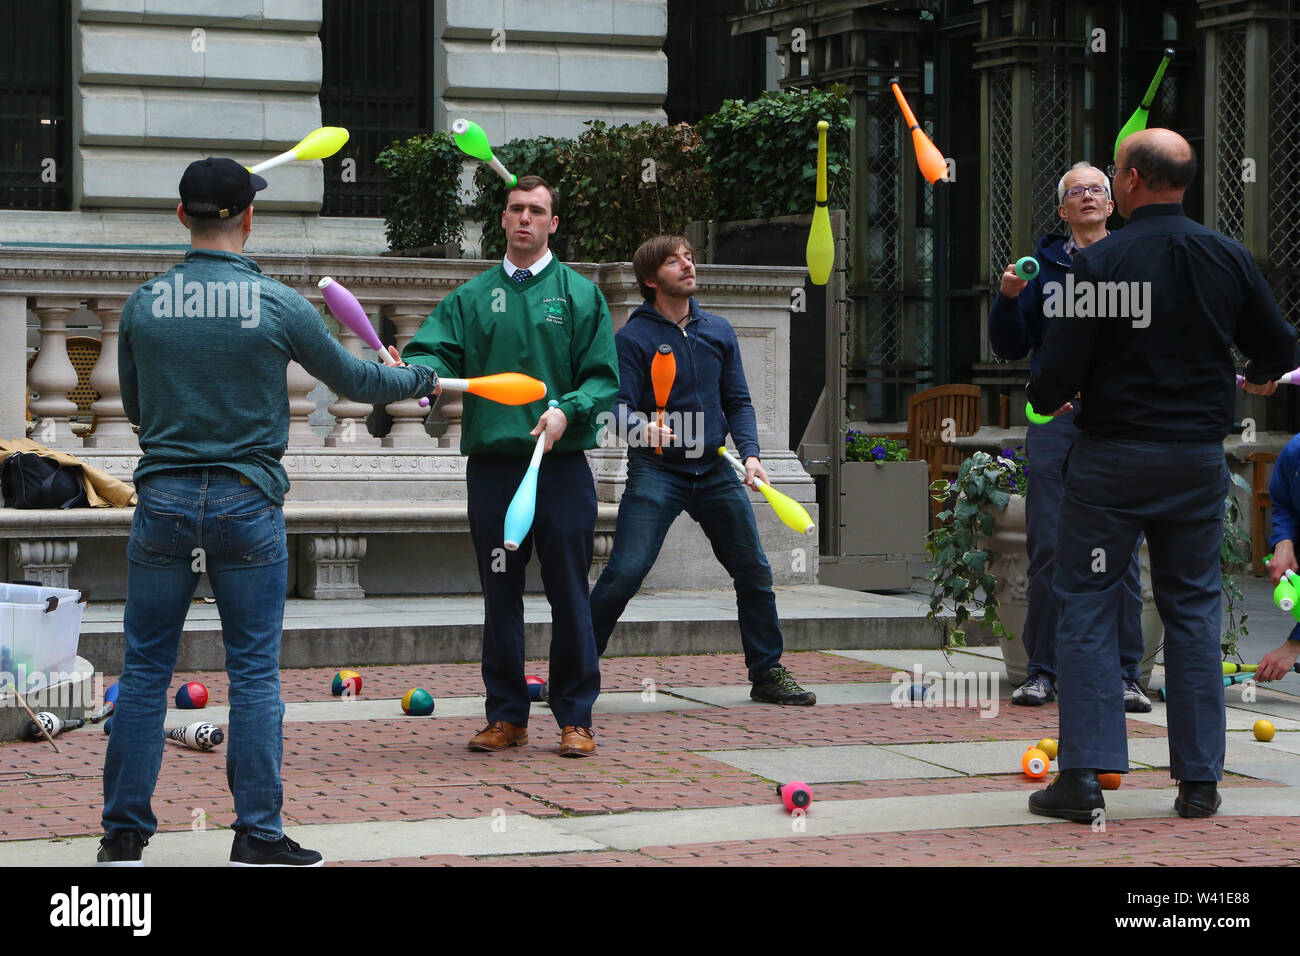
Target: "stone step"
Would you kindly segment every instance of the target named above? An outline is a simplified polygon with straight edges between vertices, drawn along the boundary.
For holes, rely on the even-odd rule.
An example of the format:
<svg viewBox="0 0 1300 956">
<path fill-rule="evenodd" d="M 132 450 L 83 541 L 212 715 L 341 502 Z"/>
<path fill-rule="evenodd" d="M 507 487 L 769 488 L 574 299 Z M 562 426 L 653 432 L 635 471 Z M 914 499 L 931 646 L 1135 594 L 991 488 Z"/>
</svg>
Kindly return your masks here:
<svg viewBox="0 0 1300 956">
<path fill-rule="evenodd" d="M 292 598 L 286 605 L 281 661 L 285 668 L 328 667 L 345 658 L 357 665 L 436 663 L 480 660 L 484 603 L 478 594 L 446 597 L 379 598 L 328 602 Z M 927 609 L 922 596 L 911 593 L 888 595 L 811 585 L 793 585 L 774 588 L 786 650 L 906 648 L 938 648 L 940 629 L 924 617 Z M 612 656 L 697 654 L 739 651 L 741 647 L 734 592 L 728 589 L 642 591 L 628 605 L 607 651 Z M 107 675 L 121 672 L 123 646 L 123 603 L 91 603 L 84 614 L 79 653 Z M 176 670 L 222 670 L 225 665 L 217 605 L 200 602 L 190 607 Z M 547 657 L 551 631 L 549 607 L 543 594 L 525 596 L 526 654 L 530 657 Z"/>
</svg>

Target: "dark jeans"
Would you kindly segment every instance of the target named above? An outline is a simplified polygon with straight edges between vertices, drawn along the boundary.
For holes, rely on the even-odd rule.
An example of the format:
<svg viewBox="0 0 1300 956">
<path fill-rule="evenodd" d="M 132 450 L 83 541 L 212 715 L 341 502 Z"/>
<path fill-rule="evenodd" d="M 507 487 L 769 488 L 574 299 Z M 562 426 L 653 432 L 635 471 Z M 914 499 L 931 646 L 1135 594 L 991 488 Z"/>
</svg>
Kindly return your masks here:
<svg viewBox="0 0 1300 956">
<path fill-rule="evenodd" d="M 237 813 L 233 827 L 263 839 L 279 839 L 281 829 L 283 739 L 279 673 L 280 649 L 287 580 L 287 553 L 282 509 L 231 469 L 211 468 L 159 473 L 141 481 L 128 547 L 128 590 L 124 621 L 125 641 L 124 665 L 105 758 L 103 827 L 106 834 L 135 829 L 148 839 L 158 824 L 150 806 L 164 750 L 163 729 L 169 687 L 177 659 L 183 626 L 200 576 L 195 549 L 201 549 L 220 616 L 230 685 L 229 731 L 226 752 L 227 777 Z"/>
<path fill-rule="evenodd" d="M 552 612 L 548 703 L 559 726 L 592 727 L 591 708 L 600 691 L 599 662 L 592 633 L 588 581 L 593 552 L 597 504 L 593 477 L 583 452 L 543 455 L 538 473 L 537 504 L 533 526 L 516 552 L 507 551 L 503 544 L 505 513 L 528 467 L 528 457 L 484 455 L 469 456 L 466 473 L 469 521 L 485 603 L 482 673 L 486 691 L 486 715 L 489 722 L 500 720 L 526 727 L 531 707 L 525 679 L 524 589 L 527 566 L 535 543 L 544 587 Z"/>
<path fill-rule="evenodd" d="M 723 461 L 699 478 L 679 473 L 637 456 L 629 456 L 627 482 L 619 509 L 612 554 L 590 597 L 597 651 L 603 655 L 616 622 L 654 564 L 670 525 L 683 510 L 702 526 L 716 556 L 733 579 L 735 587 L 742 643 L 750 681 L 780 662 L 783 644 L 772 586 L 772 574 L 760 542 L 750 501 L 732 466 Z"/>
<path fill-rule="evenodd" d="M 1220 649 L 1222 520 L 1228 477 L 1221 444 L 1102 441 L 1078 438 L 1066 462 L 1054 586 L 1063 603 L 1057 651 L 1060 670 L 1060 768 L 1127 772 L 1126 730 L 1115 619 L 1123 597 L 1128 561 L 1110 562 L 1100 571 L 1097 548 L 1107 557 L 1129 554 L 1143 532 L 1149 545 L 1155 601 L 1165 627 L 1164 657 L 1169 698 L 1167 709 L 1172 776 L 1177 780 L 1208 781 L 1222 779 L 1226 725 Z"/>
<path fill-rule="evenodd" d="M 1030 427 L 1026 439 L 1026 453 L 1029 460 L 1029 492 L 1026 498 L 1026 521 L 1028 565 L 1028 609 L 1022 640 L 1028 656 L 1027 678 L 1045 677 L 1054 684 L 1058 683 L 1056 650 L 1060 611 L 1059 602 L 1052 588 L 1059 519 L 1063 494 L 1062 469 L 1075 439 L 1081 434 L 1073 422 L 1075 411 L 1044 425 Z M 1120 602 L 1117 625 L 1123 676 L 1140 682 L 1144 648 L 1141 627 L 1142 608 L 1139 549 L 1139 541 L 1122 580 L 1123 598 Z"/>
</svg>

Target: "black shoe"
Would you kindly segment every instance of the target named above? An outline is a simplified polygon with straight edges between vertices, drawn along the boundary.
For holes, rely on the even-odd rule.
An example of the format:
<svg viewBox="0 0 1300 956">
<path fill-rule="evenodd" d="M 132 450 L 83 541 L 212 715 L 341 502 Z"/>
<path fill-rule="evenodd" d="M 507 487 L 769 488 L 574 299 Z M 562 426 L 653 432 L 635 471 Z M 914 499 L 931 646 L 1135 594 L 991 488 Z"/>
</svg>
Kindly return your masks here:
<svg viewBox="0 0 1300 956">
<path fill-rule="evenodd" d="M 303 866 L 308 867 L 323 867 L 323 859 L 320 853 L 303 848 L 284 834 L 279 840 L 268 841 L 237 830 L 233 844 L 228 865 L 232 867 L 264 866 L 279 867 Z"/>
<path fill-rule="evenodd" d="M 756 702 L 801 706 L 813 705 L 816 701 L 815 694 L 804 690 L 782 665 L 778 665 L 769 669 L 753 682 L 750 695 L 752 700 Z"/>
<path fill-rule="evenodd" d="M 1044 677 L 1038 676 L 1028 680 L 1013 692 L 1010 699 L 1012 704 L 1032 706 L 1040 706 L 1056 699 L 1056 691 L 1051 681 Z"/>
<path fill-rule="evenodd" d="M 120 830 L 101 839 L 96 865 L 107 867 L 142 867 L 142 850 L 148 843 L 137 831 L 127 830 Z"/>
<path fill-rule="evenodd" d="M 1217 783 L 1213 781 L 1185 781 L 1179 783 L 1178 796 L 1173 805 L 1181 818 L 1202 818 L 1214 815 L 1221 805 L 1222 800 L 1217 790 Z"/>
<path fill-rule="evenodd" d="M 1056 778 L 1046 789 L 1032 793 L 1029 798 L 1029 809 L 1033 814 L 1055 817 L 1083 823 L 1092 823 L 1097 816 L 1096 811 L 1105 807 L 1101 786 L 1093 769 L 1067 769 L 1059 772 Z"/>
<path fill-rule="evenodd" d="M 1123 678 L 1123 697 L 1126 712 L 1141 713 L 1151 712 L 1152 704 L 1137 681 L 1127 678 Z"/>
</svg>

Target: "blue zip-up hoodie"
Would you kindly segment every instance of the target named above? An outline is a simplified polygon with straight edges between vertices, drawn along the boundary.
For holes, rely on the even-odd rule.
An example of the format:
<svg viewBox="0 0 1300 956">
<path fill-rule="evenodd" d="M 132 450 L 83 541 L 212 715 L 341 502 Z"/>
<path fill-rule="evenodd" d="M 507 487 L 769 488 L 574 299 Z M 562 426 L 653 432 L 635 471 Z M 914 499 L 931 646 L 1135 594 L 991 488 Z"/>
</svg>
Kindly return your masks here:
<svg viewBox="0 0 1300 956">
<path fill-rule="evenodd" d="M 760 456 L 755 415 L 747 386 L 735 331 L 724 318 L 702 311 L 692 297 L 687 325 L 681 329 L 661 315 L 648 301 L 638 308 L 615 336 L 619 361 L 620 389 L 614 406 L 619 429 L 630 445 L 628 452 L 677 471 L 698 476 L 707 472 L 721 462 L 716 450 L 731 433 L 741 460 Z M 652 360 L 660 344 L 671 346 L 677 370 L 665 409 L 675 438 L 659 457 L 645 445 L 643 430 L 657 410 L 650 372 Z M 702 439 L 695 424 L 703 421 Z"/>
<path fill-rule="evenodd" d="M 1037 374 L 1039 366 L 1039 350 L 1045 338 L 1050 320 L 1043 315 L 1042 304 L 1044 282 L 1053 281 L 1063 284 L 1071 265 L 1070 257 L 1065 251 L 1066 234 L 1047 233 L 1039 239 L 1035 256 L 1040 266 L 1039 272 L 1015 298 L 996 297 L 989 315 L 989 340 L 993 350 L 999 358 L 1009 361 L 1021 359 L 1032 350 L 1031 373 Z"/>
<path fill-rule="evenodd" d="M 1271 533 L 1268 540 L 1268 547 L 1271 552 L 1281 540 L 1288 539 L 1295 543 L 1300 529 L 1300 434 L 1291 439 L 1277 458 L 1269 484 L 1269 492 L 1272 506 L 1271 513 Z M 1289 640 L 1300 641 L 1300 623 L 1296 623 L 1288 636 Z"/>
</svg>

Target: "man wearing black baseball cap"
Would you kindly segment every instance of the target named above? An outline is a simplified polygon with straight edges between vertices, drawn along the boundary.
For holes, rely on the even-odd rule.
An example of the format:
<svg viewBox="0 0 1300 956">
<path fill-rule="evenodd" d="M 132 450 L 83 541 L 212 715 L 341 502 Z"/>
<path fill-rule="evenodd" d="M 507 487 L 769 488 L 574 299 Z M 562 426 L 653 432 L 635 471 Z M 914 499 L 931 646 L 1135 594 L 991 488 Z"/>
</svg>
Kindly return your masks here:
<svg viewBox="0 0 1300 956">
<path fill-rule="evenodd" d="M 266 188 L 267 182 L 231 159 L 210 157 L 191 163 L 180 180 L 181 208 L 187 216 L 194 218 L 226 220 L 239 214 L 250 207 L 256 192 Z"/>
<path fill-rule="evenodd" d="M 289 413 L 285 366 L 293 359 L 339 394 L 361 402 L 386 403 L 438 392 L 436 374 L 422 366 L 389 367 L 356 359 L 331 336 L 315 307 L 289 287 L 267 277 L 242 251 L 251 231 L 253 197 L 267 183 L 231 160 L 210 158 L 191 163 L 181 180 L 178 218 L 191 232 L 191 249 L 181 264 L 137 290 L 122 309 L 118 367 L 124 404 L 129 420 L 138 424 L 142 454 L 133 477 L 139 497 L 128 545 L 128 596 L 124 614 L 125 656 L 105 763 L 101 866 L 140 866 L 143 848 L 158 826 L 150 804 L 160 767 L 167 698 L 186 614 L 202 572 L 206 571 L 218 605 L 230 684 L 227 778 L 236 806 L 231 866 L 320 866 L 323 857 L 286 837 L 281 824 L 283 735 L 279 675 L 280 642 L 287 583 L 287 545 L 282 507 L 290 483 L 280 461 L 288 443 Z"/>
</svg>

